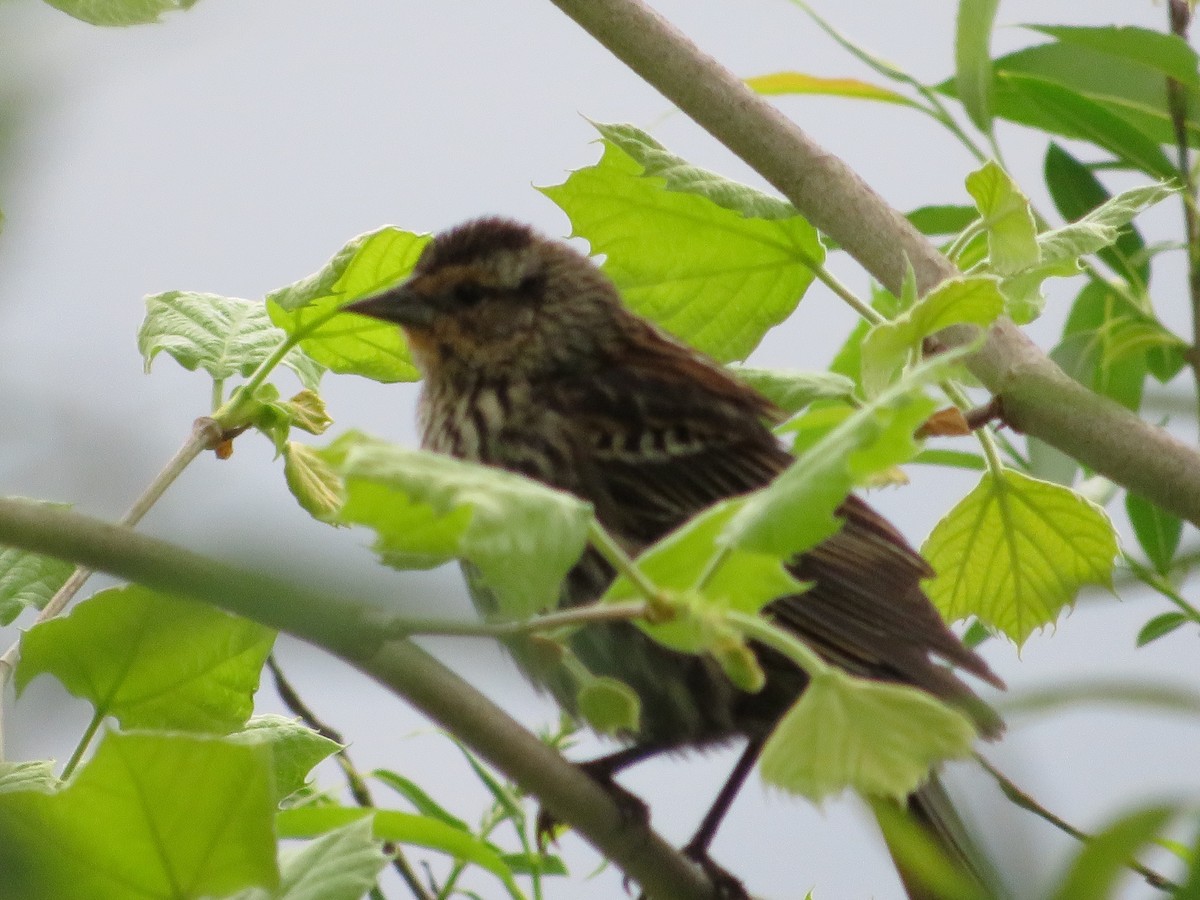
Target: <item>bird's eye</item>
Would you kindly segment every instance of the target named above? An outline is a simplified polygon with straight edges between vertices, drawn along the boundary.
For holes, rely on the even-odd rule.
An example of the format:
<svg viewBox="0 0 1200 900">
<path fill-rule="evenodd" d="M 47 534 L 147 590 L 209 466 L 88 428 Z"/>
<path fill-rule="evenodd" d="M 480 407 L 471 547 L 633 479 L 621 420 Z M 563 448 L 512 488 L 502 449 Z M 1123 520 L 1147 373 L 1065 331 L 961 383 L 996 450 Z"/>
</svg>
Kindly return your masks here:
<svg viewBox="0 0 1200 900">
<path fill-rule="evenodd" d="M 454 291 L 454 298 L 458 305 L 462 307 L 468 307 L 476 305 L 483 299 L 484 293 L 482 287 L 476 282 L 468 281 L 464 281 L 455 286 Z"/>
</svg>

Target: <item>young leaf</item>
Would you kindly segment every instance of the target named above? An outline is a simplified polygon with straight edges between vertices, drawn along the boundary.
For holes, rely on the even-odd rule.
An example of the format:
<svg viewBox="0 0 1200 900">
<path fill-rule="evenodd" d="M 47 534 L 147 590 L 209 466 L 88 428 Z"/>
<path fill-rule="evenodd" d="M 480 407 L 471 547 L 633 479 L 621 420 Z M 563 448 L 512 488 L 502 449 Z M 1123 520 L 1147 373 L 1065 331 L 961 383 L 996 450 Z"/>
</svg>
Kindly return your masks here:
<svg viewBox="0 0 1200 900">
<path fill-rule="evenodd" d="M 359 236 L 345 245 L 322 269 L 305 279 L 267 294 L 266 304 L 271 320 L 292 336 L 303 335 L 299 345 L 307 354 L 335 372 L 357 374 L 382 382 L 413 381 L 419 377 L 399 328 L 391 324 L 352 314 L 338 315 L 337 310 L 350 301 L 376 293 L 401 281 L 410 273 L 430 237 L 387 227 Z"/>
<path fill-rule="evenodd" d="M 916 107 L 915 103 L 907 97 L 887 88 L 853 78 L 829 78 L 791 71 L 782 71 L 744 79 L 747 86 L 757 93 L 768 96 L 781 95 L 823 95 L 876 101 Z"/>
<path fill-rule="evenodd" d="M 1127 190 L 1109 199 L 1078 220 L 1060 228 L 1045 232 L 1037 238 L 1042 263 L 1071 260 L 1113 245 L 1119 238 L 1121 229 L 1142 211 L 1177 192 L 1177 188 L 1165 183 L 1154 183 Z"/>
<path fill-rule="evenodd" d="M 360 900 L 371 890 L 387 860 L 372 832 L 372 823 L 370 817 L 362 817 L 340 828 L 322 835 L 299 850 L 286 854 L 282 862 L 279 888 L 271 892 L 256 888 L 240 893 L 229 900 Z"/>
<path fill-rule="evenodd" d="M 138 347 L 144 358 L 145 371 L 149 372 L 154 358 L 164 350 L 189 372 L 201 367 L 215 379 L 222 380 L 237 375 L 248 376 L 284 342 L 286 334 L 272 324 L 263 304 L 242 299 L 195 292 L 172 291 L 146 297 L 147 312 L 138 334 Z M 282 363 L 294 371 L 306 388 L 316 390 L 323 370 L 322 366 L 297 348 L 292 348 L 283 359 Z"/>
<path fill-rule="evenodd" d="M 999 0 L 959 0 L 955 45 L 956 79 L 959 96 L 971 120 L 979 130 L 985 133 L 991 133 L 991 119 L 990 98 L 993 70 L 990 54 L 990 39 Z"/>
<path fill-rule="evenodd" d="M 1044 166 L 1045 179 L 1054 204 L 1065 220 L 1074 221 L 1082 218 L 1110 199 L 1110 195 L 1091 170 L 1055 142 L 1050 142 L 1046 153 Z M 1150 280 L 1149 258 L 1144 242 L 1136 228 L 1128 224 L 1120 232 L 1113 243 L 1096 251 L 1101 260 L 1127 281 L 1135 292 L 1143 292 Z"/>
<path fill-rule="evenodd" d="M 1009 176 L 995 161 L 989 161 L 980 169 L 968 174 L 965 187 L 975 202 L 987 230 L 990 268 L 996 275 L 1007 276 L 1029 268 L 1039 261 L 1036 227 L 1028 200 Z"/>
<path fill-rule="evenodd" d="M 1136 646 L 1142 647 L 1170 634 L 1193 619 L 1181 612 L 1167 612 L 1154 617 L 1143 626 L 1136 639 Z"/>
<path fill-rule="evenodd" d="M 782 596 L 802 592 L 803 585 L 790 576 L 782 566 L 780 557 L 726 546 L 722 536 L 732 520 L 747 502 L 744 497 L 718 503 L 653 545 L 637 558 L 638 567 L 659 588 L 676 594 L 683 606 L 672 620 L 660 624 L 636 623 L 648 634 L 668 647 L 685 652 L 700 652 L 725 636 L 712 612 L 729 609 L 756 614 L 767 603 Z M 605 601 L 616 602 L 641 598 L 641 593 L 622 576 L 613 583 L 604 596 Z M 716 557 L 721 557 L 721 564 L 699 585 L 698 580 Z"/>
<path fill-rule="evenodd" d="M 856 678 L 832 667 L 815 678 L 777 726 L 763 750 L 760 763 L 762 778 L 768 783 L 819 802 L 848 788 L 867 795 L 903 799 L 925 780 L 931 767 L 944 760 L 968 756 L 977 732 L 966 716 L 922 691 L 907 686 Z"/>
<path fill-rule="evenodd" d="M 267 747 L 272 755 L 276 800 L 282 800 L 304 787 L 309 774 L 316 765 L 339 750 L 341 746 L 295 720 L 277 715 L 262 715 L 251 718 L 242 730 L 229 734 L 228 739 L 235 743 Z"/>
<path fill-rule="evenodd" d="M 277 881 L 270 758 L 265 748 L 238 745 L 223 739 L 178 734 L 110 733 L 102 740 L 94 756 L 59 793 L 48 794 L 37 790 L 0 793 L 0 871 L 5 873 L 0 893 L 23 900 L 59 900 L 66 897 L 86 897 L 90 900 L 126 900 L 130 897 L 219 897 L 254 884 L 274 889 Z"/>
<path fill-rule="evenodd" d="M 593 730 L 600 734 L 636 734 L 640 726 L 641 716 L 640 698 L 629 686 L 618 680 L 607 677 L 594 677 L 583 684 L 577 695 L 578 712 Z"/>
<path fill-rule="evenodd" d="M 1109 585 L 1117 544 L 1114 530 L 1103 510 L 1066 488 L 1006 470 L 999 474 L 986 472 L 978 485 L 936 526 L 921 550 L 939 576 L 926 583 L 927 594 L 948 620 L 955 621 L 972 615 L 1004 632 L 1020 645 L 1034 630 L 1054 622 L 1064 606 L 1071 603 L 1082 584 L 1090 583 Z"/>
<path fill-rule="evenodd" d="M 852 412 L 836 411 L 828 429 L 819 429 L 803 443 L 794 447 L 800 458 L 767 487 L 742 498 L 719 540 L 731 548 L 787 559 L 833 534 L 841 525 L 834 512 L 852 488 L 863 483 L 869 476 L 912 458 L 918 449 L 913 433 L 937 405 L 922 393 L 923 386 L 945 377 L 970 348 L 960 348 L 924 362 L 864 407 Z M 829 411 L 817 408 L 806 413 L 784 426 L 784 430 L 798 430 L 808 419 L 830 420 Z"/>
<path fill-rule="evenodd" d="M 588 240 L 594 253 L 605 255 L 604 271 L 613 279 L 632 309 L 654 320 L 684 341 L 725 362 L 744 359 L 770 329 L 788 317 L 814 278 L 810 266 L 822 262 L 825 254 L 813 228 L 798 216 L 790 218 L 751 218 L 742 213 L 756 207 L 744 194 L 731 193 L 713 182 L 717 177 L 697 178 L 691 190 L 670 190 L 661 176 L 647 177 L 644 165 L 608 140 L 599 164 L 572 173 L 564 184 L 541 190 L 569 215 L 575 234 Z M 741 212 L 725 207 L 720 202 L 738 206 Z"/>
<path fill-rule="evenodd" d="M 23 636 L 15 683 L 19 692 L 38 674 L 50 673 L 60 680 L 69 692 L 90 702 L 99 716 L 115 716 L 125 728 L 157 728 L 224 733 L 240 727 L 250 715 L 262 667 L 274 641 L 274 631 L 203 605 L 169 597 L 138 585 L 105 590 L 79 604 L 68 616 L 37 624 Z"/>
<path fill-rule="evenodd" d="M 1085 843 L 1052 896 L 1052 900 L 1089 900 L 1114 896 L 1113 892 L 1120 881 L 1129 874 L 1127 867 L 1130 860 L 1159 834 L 1176 813 L 1176 808 L 1169 806 L 1151 806 L 1134 812 L 1115 821 Z"/>
<path fill-rule="evenodd" d="M 974 276 L 945 280 L 904 313 L 890 321 L 873 327 L 864 338 L 862 348 L 862 385 L 867 397 L 875 396 L 894 381 L 909 358 L 919 349 L 924 338 L 953 324 L 968 323 L 986 328 L 1004 311 L 1004 299 L 999 290 L 997 278 L 990 276 Z"/>
<path fill-rule="evenodd" d="M 855 384 L 851 379 L 833 372 L 779 370 L 737 366 L 730 369 L 733 375 L 765 396 L 786 413 L 795 414 L 818 400 L 837 400 L 850 401 L 854 398 Z"/>
<path fill-rule="evenodd" d="M 305 445 L 289 441 L 284 447 L 284 476 L 289 489 L 303 509 L 318 520 L 329 521 L 334 519 L 345 501 L 345 486 L 334 467 L 316 451 Z"/>
<path fill-rule="evenodd" d="M 49 600 L 68 579 L 74 568 L 70 563 L 54 558 L 31 553 L 15 548 L 0 546 L 0 626 L 9 624 L 26 608 L 42 609 Z"/>
<path fill-rule="evenodd" d="M 800 217 L 799 213 L 791 203 L 698 167 L 671 153 L 648 134 L 632 125 L 592 123 L 606 141 L 621 150 L 642 167 L 641 178 L 662 178 L 666 190 L 700 196 L 723 208 L 737 213 L 744 217 L 776 220 Z"/>
<path fill-rule="evenodd" d="M 519 475 L 426 452 L 409 450 L 351 431 L 317 454 L 332 466 L 345 483 L 346 501 L 336 519 L 342 523 L 366 525 L 377 532 L 376 549 L 388 564 L 404 568 L 434 564 L 455 556 L 469 563 L 497 599 L 499 614 L 520 619 L 556 605 L 560 583 L 583 552 L 592 515 L 589 504 Z"/>
<path fill-rule="evenodd" d="M 126 26 L 159 22 L 163 13 L 190 9 L 197 0 L 45 0 L 49 5 L 87 23 L 100 26 Z"/>
<path fill-rule="evenodd" d="M 1182 533 L 1182 521 L 1134 492 L 1126 492 L 1125 506 L 1139 544 L 1159 574 L 1166 575 L 1170 570 Z"/>
<path fill-rule="evenodd" d="M 54 762 L 47 760 L 38 760 L 25 762 L 0 762 L 0 793 L 28 791 L 38 791 L 49 794 L 53 793 L 61 787 L 61 783 L 55 774 Z"/>
</svg>

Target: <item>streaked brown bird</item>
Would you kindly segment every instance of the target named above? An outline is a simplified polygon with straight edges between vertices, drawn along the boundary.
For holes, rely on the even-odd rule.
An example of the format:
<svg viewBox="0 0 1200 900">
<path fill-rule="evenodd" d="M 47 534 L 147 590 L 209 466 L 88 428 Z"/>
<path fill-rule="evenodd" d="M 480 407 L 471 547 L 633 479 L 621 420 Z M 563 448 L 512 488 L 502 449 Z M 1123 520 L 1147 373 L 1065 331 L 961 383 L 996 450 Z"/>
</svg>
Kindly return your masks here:
<svg viewBox="0 0 1200 900">
<path fill-rule="evenodd" d="M 635 554 L 714 502 L 763 487 L 794 460 L 769 429 L 781 412 L 715 362 L 627 309 L 610 279 L 575 249 L 505 219 L 484 217 L 438 235 L 427 245 L 410 278 L 394 289 L 349 305 L 346 309 L 401 325 L 424 380 L 419 416 L 425 448 L 520 473 L 590 501 L 601 524 Z M 779 597 L 764 612 L 830 660 L 856 675 L 914 686 L 966 710 L 984 737 L 998 736 L 1002 723 L 944 663 L 959 667 L 999 687 L 1004 686 L 983 660 L 954 636 L 921 590 L 920 580 L 934 574 L 897 531 L 864 502 L 850 495 L 840 509 L 841 531 L 794 561 L 791 572 L 814 586 L 803 595 Z M 805 673 L 764 647 L 755 648 L 767 676 L 764 689 L 750 694 L 734 687 L 711 657 L 675 653 L 651 640 L 629 623 L 585 627 L 572 637 L 572 649 L 594 674 L 618 678 L 641 697 L 642 724 L 625 749 L 584 766 L 591 776 L 610 784 L 617 770 L 653 754 L 748 740 L 748 746 L 686 851 L 707 865 L 729 896 L 744 896 L 739 883 L 707 860 L 708 845 L 773 726 L 806 686 Z M 909 812 L 964 866 L 971 860 L 958 841 L 961 829 L 936 778 L 909 798 Z M 561 602 L 567 606 L 594 601 L 615 576 L 600 555 L 590 550 L 568 575 Z M 565 674 L 548 673 L 517 646 L 513 653 L 528 675 L 573 713 L 577 691 Z M 901 865 L 901 873 L 911 897 L 939 896 Z M 476 603 L 486 615 L 494 610 L 486 592 L 476 590 Z"/>
</svg>

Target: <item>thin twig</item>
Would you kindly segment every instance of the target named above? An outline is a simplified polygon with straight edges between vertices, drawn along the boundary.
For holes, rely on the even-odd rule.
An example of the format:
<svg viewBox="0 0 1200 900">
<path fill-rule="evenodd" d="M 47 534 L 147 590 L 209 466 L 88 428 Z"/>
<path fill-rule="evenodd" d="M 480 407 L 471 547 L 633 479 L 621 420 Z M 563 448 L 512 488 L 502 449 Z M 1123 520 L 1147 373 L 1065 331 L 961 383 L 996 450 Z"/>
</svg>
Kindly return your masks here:
<svg viewBox="0 0 1200 900">
<path fill-rule="evenodd" d="M 119 521 L 120 526 L 135 527 L 170 486 L 200 453 L 214 446 L 220 438 L 220 429 L 212 419 L 202 418 L 196 420 L 187 439 Z M 54 618 L 62 612 L 90 577 L 94 570 L 80 565 L 47 603 L 35 620 L 35 624 Z M 18 641 L 10 645 L 0 657 L 0 694 L 10 677 L 17 661 L 20 645 Z M 3 727 L 4 705 L 0 696 L 0 761 L 4 760 L 4 736 Z"/>
<path fill-rule="evenodd" d="M 286 707 L 297 716 L 310 728 L 322 736 L 340 745 L 334 756 L 345 777 L 352 797 L 359 806 L 368 809 L 377 809 L 365 780 L 351 760 L 341 733 L 319 718 L 304 701 L 280 667 L 274 652 L 268 656 L 267 666 L 273 677 L 277 694 Z M 433 900 L 409 864 L 401 849 L 393 843 L 387 841 L 384 845 L 384 852 L 391 856 L 393 866 L 418 900 Z"/>
<path fill-rule="evenodd" d="M 440 619 L 424 619 L 408 618 L 396 619 L 388 624 L 388 631 L 393 637 L 430 636 L 484 637 L 503 639 L 524 636 L 590 624 L 635 620 L 647 617 L 650 613 L 650 604 L 639 601 L 614 603 L 594 603 L 541 615 L 525 620 L 513 622 L 471 622 Z"/>
<path fill-rule="evenodd" d="M 133 530 L 34 502 L 0 497 L 0 543 L 69 560 L 188 599 L 209 604 L 321 646 L 349 662 L 426 715 L 518 785 L 522 791 L 534 795 L 608 859 L 636 880 L 650 896 L 708 900 L 716 895 L 708 876 L 645 824 L 630 824 L 608 792 L 502 711 L 494 703 L 411 641 L 390 639 L 378 617 L 378 602 L 317 591 L 308 585 L 289 583 L 256 571 L 219 562 Z"/>
<path fill-rule="evenodd" d="M 975 757 L 982 767 L 995 781 L 1007 798 L 1015 805 L 1032 813 L 1081 843 L 1089 843 L 1094 837 L 1079 829 L 1046 808 L 1019 787 L 981 755 L 977 753 Z M 1172 893 L 1178 891 L 1179 886 L 1158 872 L 1142 864 L 1135 859 L 1131 859 L 1125 863 L 1128 868 L 1142 876 L 1149 885 L 1157 889 Z"/>
<path fill-rule="evenodd" d="M 1187 125 L 1188 113 L 1186 92 L 1184 86 L 1168 76 L 1166 84 L 1168 106 L 1176 142 L 1177 165 L 1183 186 L 1181 193 L 1185 230 L 1189 296 L 1192 309 L 1193 341 L 1187 355 L 1196 383 L 1200 388 L 1200 222 L 1197 215 L 1197 190 L 1191 169 Z M 1187 0 L 1169 0 L 1167 6 L 1171 32 L 1187 43 L 1192 10 Z"/>
</svg>

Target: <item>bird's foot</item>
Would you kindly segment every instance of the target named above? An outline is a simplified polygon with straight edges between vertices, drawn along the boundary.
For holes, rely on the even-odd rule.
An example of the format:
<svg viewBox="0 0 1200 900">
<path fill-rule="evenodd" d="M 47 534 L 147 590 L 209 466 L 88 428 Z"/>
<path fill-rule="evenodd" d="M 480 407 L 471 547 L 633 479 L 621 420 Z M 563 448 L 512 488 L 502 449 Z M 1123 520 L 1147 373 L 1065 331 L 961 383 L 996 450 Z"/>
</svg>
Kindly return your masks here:
<svg viewBox="0 0 1200 900">
<path fill-rule="evenodd" d="M 681 853 L 700 867 L 708 878 L 714 889 L 713 896 L 719 900 L 753 900 L 741 881 L 714 861 L 708 854 L 707 848 L 698 845 L 690 844 L 681 849 Z M 643 893 L 639 895 L 638 900 L 652 900 Z M 625 884 L 627 894 L 629 891 L 628 878 Z"/>
<path fill-rule="evenodd" d="M 682 848 L 683 855 L 695 862 L 705 873 L 715 890 L 715 896 L 721 900 L 753 900 L 739 879 L 715 862 L 709 854 L 707 846 L 691 843 Z"/>
<path fill-rule="evenodd" d="M 577 764 L 577 768 L 604 789 L 615 803 L 620 814 L 622 827 L 647 826 L 650 819 L 650 811 L 646 803 L 616 782 L 611 763 L 607 757 Z M 544 851 L 547 845 L 554 842 L 564 826 L 554 814 L 543 806 L 539 809 L 536 821 L 535 834 L 539 850 Z"/>
</svg>

